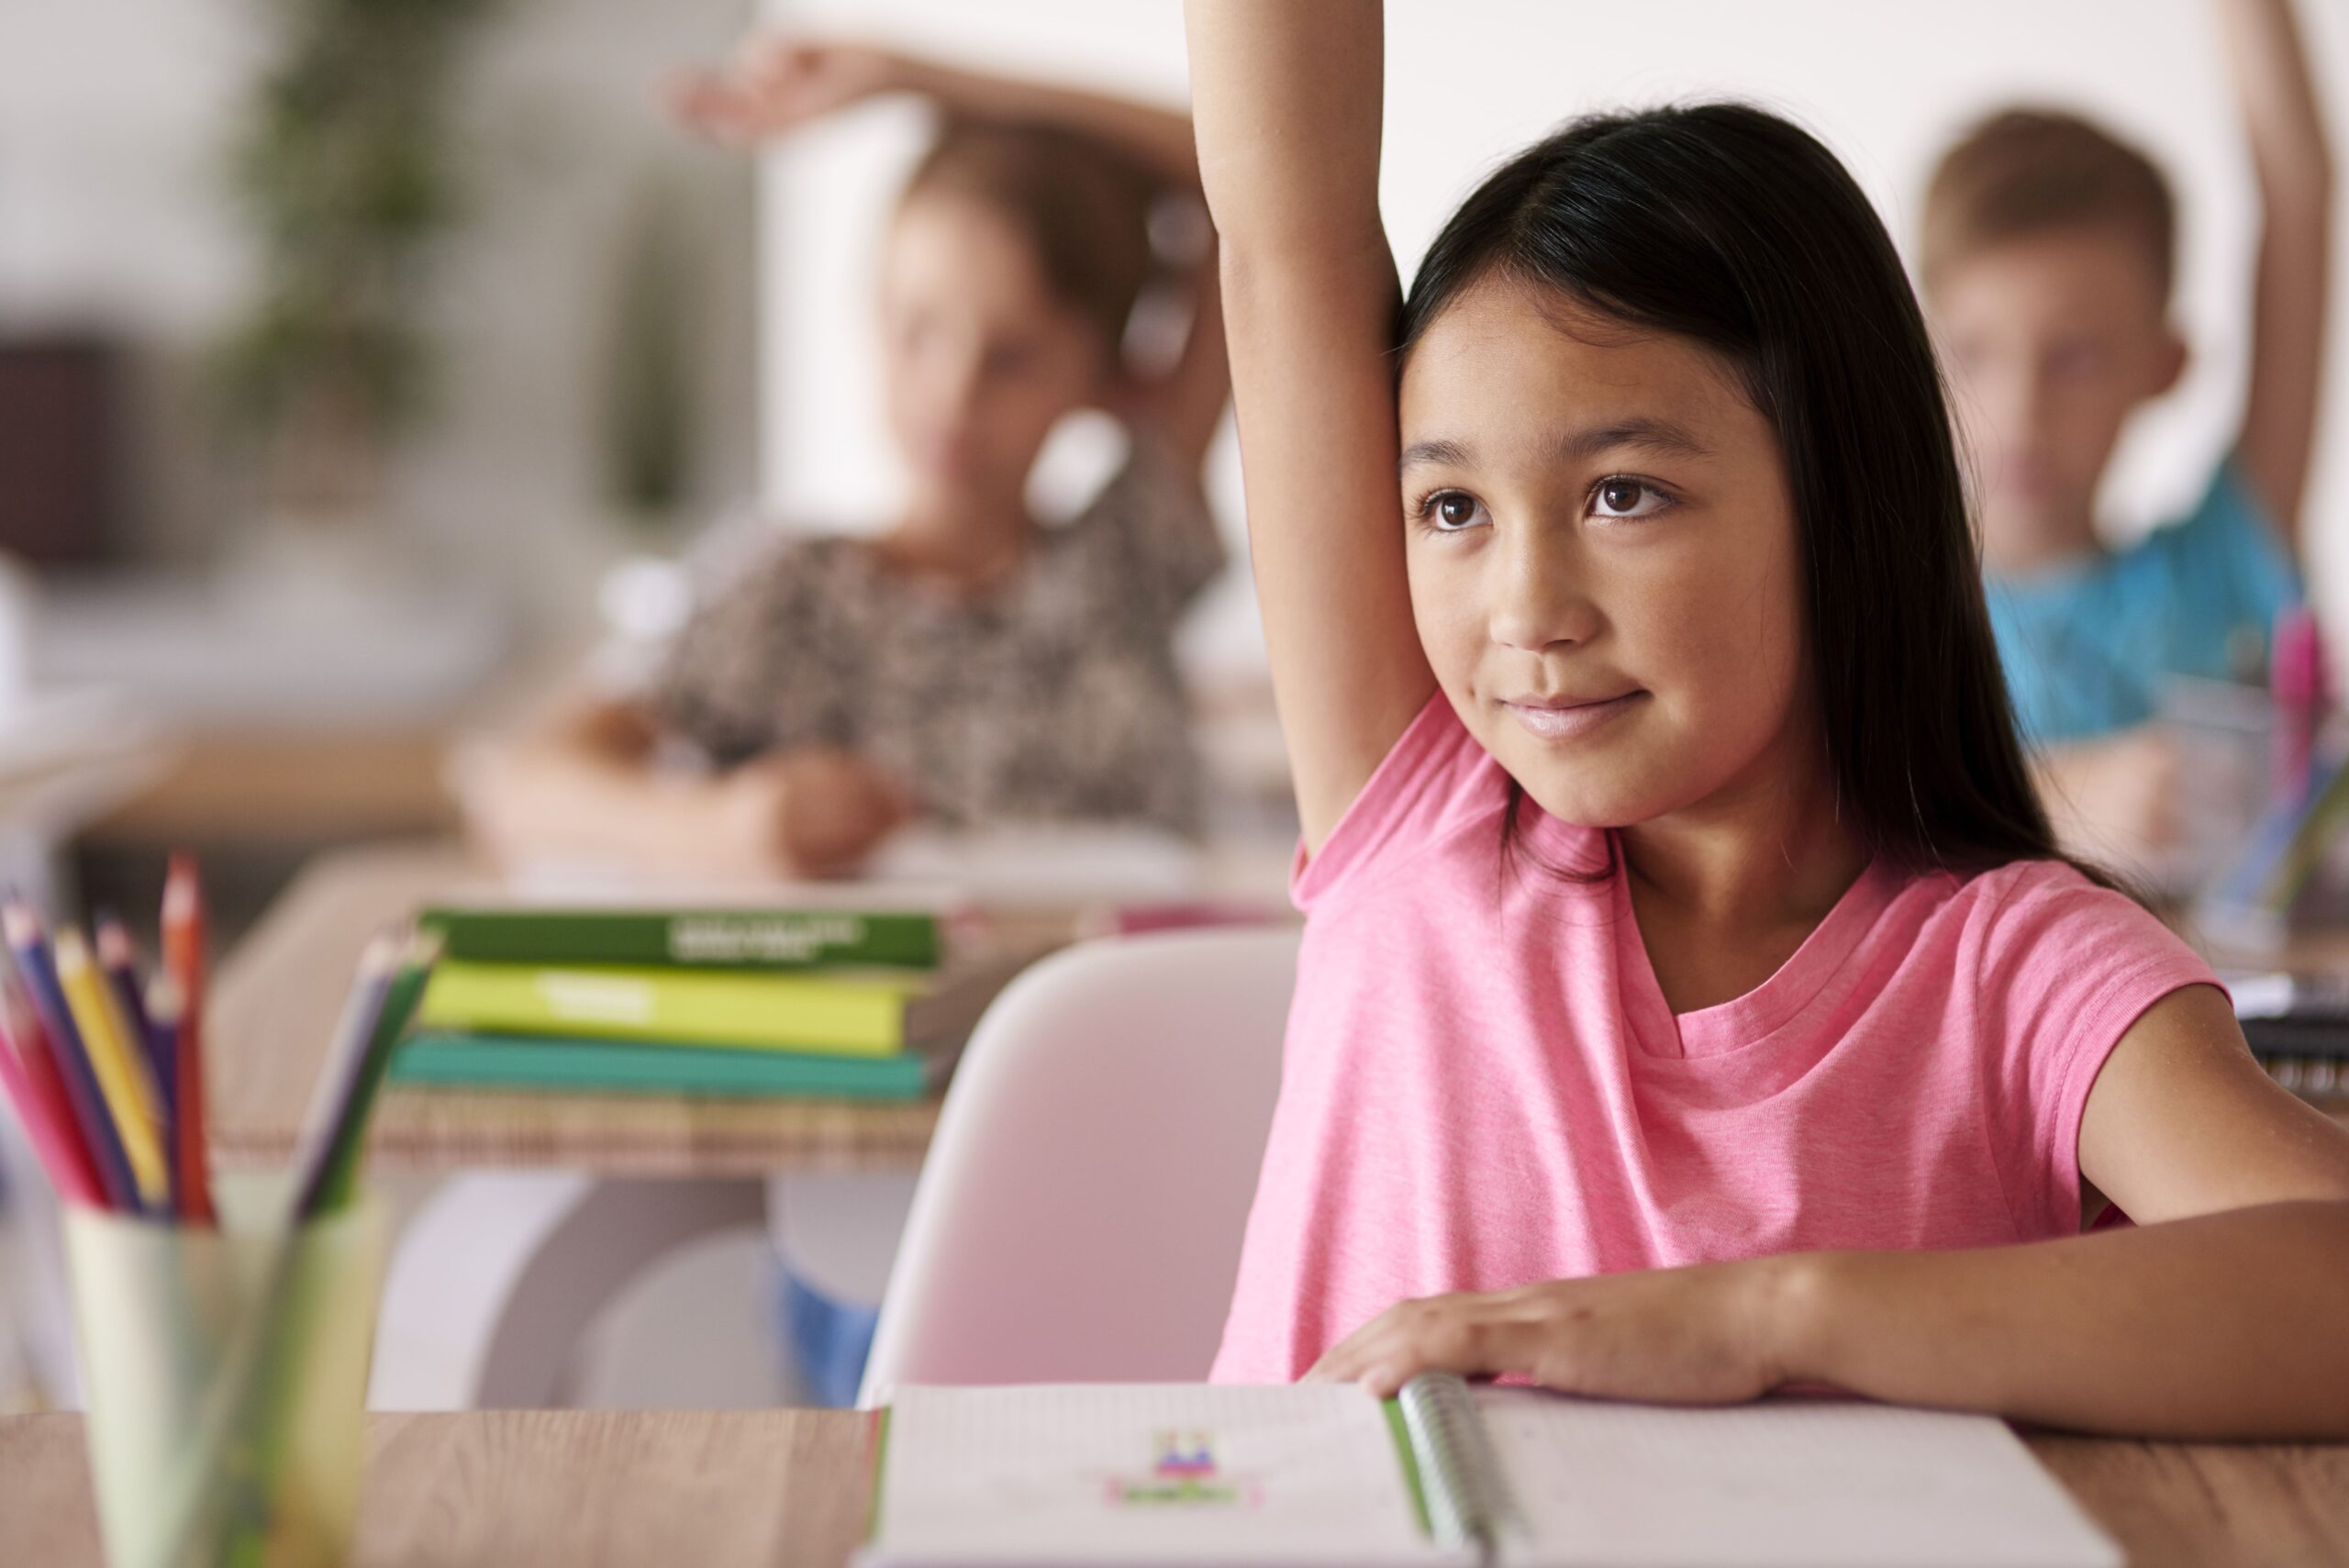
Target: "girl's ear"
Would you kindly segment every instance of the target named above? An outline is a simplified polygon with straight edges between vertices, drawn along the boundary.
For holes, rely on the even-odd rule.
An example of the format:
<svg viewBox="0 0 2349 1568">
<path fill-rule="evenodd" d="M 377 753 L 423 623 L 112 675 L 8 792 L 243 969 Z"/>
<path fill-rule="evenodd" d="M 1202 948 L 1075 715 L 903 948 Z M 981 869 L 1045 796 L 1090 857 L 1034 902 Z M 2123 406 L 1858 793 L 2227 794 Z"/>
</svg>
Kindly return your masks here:
<svg viewBox="0 0 2349 1568">
<path fill-rule="evenodd" d="M 1135 374 L 1118 354 L 1105 352 L 1100 359 L 1087 405 L 1126 424 L 1151 421 L 1155 415 L 1160 389 L 1157 384 Z"/>
<path fill-rule="evenodd" d="M 2154 362 L 2153 382 L 2147 395 L 2154 397 L 2165 395 L 2175 388 L 2182 379 L 2190 362 L 2191 353 L 2185 338 L 2171 325 L 2165 323 L 2162 339 Z"/>
</svg>

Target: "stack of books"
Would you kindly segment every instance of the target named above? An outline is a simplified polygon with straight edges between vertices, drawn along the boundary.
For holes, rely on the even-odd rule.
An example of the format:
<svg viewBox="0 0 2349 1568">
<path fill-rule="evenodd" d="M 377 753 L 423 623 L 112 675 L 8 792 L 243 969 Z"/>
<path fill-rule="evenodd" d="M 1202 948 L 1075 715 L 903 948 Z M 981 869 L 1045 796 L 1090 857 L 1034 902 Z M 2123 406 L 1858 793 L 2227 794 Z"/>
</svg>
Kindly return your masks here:
<svg viewBox="0 0 2349 1568">
<path fill-rule="evenodd" d="M 674 910 L 481 906 L 426 908 L 417 923 L 439 940 L 441 951 L 412 1033 L 392 1062 L 391 1079 L 402 1084 L 735 1096 L 806 1095 L 887 1100 L 916 1098 L 938 1087 L 980 1013 L 1035 951 L 949 956 L 938 915 L 907 911 L 743 908 Z"/>
</svg>

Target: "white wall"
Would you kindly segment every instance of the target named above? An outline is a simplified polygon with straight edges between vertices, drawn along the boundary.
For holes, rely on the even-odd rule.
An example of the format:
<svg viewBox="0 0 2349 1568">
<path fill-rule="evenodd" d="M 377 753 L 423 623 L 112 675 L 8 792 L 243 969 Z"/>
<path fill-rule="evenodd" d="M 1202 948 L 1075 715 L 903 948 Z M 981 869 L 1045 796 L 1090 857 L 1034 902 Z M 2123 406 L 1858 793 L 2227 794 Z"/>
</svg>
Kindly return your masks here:
<svg viewBox="0 0 2349 1568">
<path fill-rule="evenodd" d="M 239 231 L 218 196 L 217 145 L 264 43 L 250 17 L 233 6 L 174 4 L 174 0 L 0 0 L 0 331 L 102 325 L 133 338 L 143 350 L 133 366 L 135 416 L 143 437 L 132 504 L 154 540 L 170 547 L 199 535 L 219 497 L 202 453 L 200 422 L 184 395 L 197 348 L 237 306 L 250 263 Z"/>
<path fill-rule="evenodd" d="M 2230 434 L 2241 397 L 2253 204 L 2249 170 L 2204 0 L 1653 0 L 1635 6 L 1529 0 L 1396 0 L 1390 4 L 1384 205 L 1405 277 L 1450 208 L 1493 161 L 1575 111 L 1709 95 L 1752 96 L 1802 119 L 1842 154 L 1908 249 L 1923 185 L 1941 147 L 1987 108 L 2028 99 L 2082 108 L 2146 147 L 2173 175 L 2182 204 L 2179 312 L 2199 354 L 2186 385 L 2132 430 L 2107 496 L 2117 531 L 2131 532 L 2189 500 Z M 878 106 L 768 158 L 763 462 L 766 496 L 783 515 L 848 526 L 885 512 L 895 492 L 894 464 L 878 423 L 867 342 L 870 260 L 881 214 L 920 136 L 918 117 Z M 1000 69 L 1076 77 L 1177 100 L 1185 80 L 1177 0 L 1003 0 L 980 7 L 948 0 L 769 0 L 769 14 L 790 24 L 842 27 Z M 2320 596 L 2336 628 L 2349 624 L 2349 382 L 2335 376 L 2310 506 Z M 2299 5 L 2339 142 L 2349 149 L 2349 9 L 2305 0 Z M 1191 651 L 1212 662 L 1245 659 L 1256 645 L 1242 590 L 1203 612 Z M 2349 350 L 2349 245 L 2340 246 L 2333 357 Z M 1228 522 L 1240 515 L 1237 470 L 1228 442 L 1212 477 Z"/>
<path fill-rule="evenodd" d="M 748 159 L 696 145 L 664 121 L 659 95 L 669 72 L 731 48 L 756 0 L 515 0 L 493 12 L 473 36 L 451 112 L 455 172 L 467 213 L 437 256 L 429 310 L 439 394 L 432 417 L 397 452 L 383 521 L 425 569 L 488 585 L 550 620 L 586 610 L 589 567 L 613 546 L 599 458 L 599 419 L 618 241 L 646 178 L 657 169 L 683 186 L 703 245 L 702 477 L 708 506 L 740 498 L 754 485 L 754 172 Z M 273 5 L 250 0 L 0 0 L 0 332 L 61 324 L 101 326 L 133 341 L 147 445 L 140 466 L 150 550 L 193 561 L 229 553 L 255 519 L 252 501 L 233 484 L 206 428 L 202 361 L 251 289 L 253 254 L 222 170 L 253 80 L 273 50 Z"/>
</svg>

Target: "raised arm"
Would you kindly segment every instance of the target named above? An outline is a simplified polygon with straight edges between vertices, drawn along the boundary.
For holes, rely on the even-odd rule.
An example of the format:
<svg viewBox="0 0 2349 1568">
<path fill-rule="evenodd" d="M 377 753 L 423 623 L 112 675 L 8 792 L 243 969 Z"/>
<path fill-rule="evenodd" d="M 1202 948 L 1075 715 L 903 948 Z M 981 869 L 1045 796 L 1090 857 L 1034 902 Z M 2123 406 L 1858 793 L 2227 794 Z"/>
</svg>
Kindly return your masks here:
<svg viewBox="0 0 2349 1568">
<path fill-rule="evenodd" d="M 1434 687 L 1410 615 L 1397 474 L 1397 439 L 1390 347 L 1399 289 L 1377 206 L 1383 17 L 1370 0 L 1189 0 L 1186 12 L 1200 172 L 1220 240 L 1224 308 L 1240 428 L 1252 552 L 1274 680 L 1308 852 L 1321 844 Z"/>
<path fill-rule="evenodd" d="M 2244 479 L 2281 528 L 2287 547 L 2299 554 L 2303 505 L 2324 362 L 2333 160 L 2290 0 L 2219 0 L 2218 8 L 2233 87 L 2250 139 L 2261 200 L 2261 229 L 2255 277 L 2248 397 L 2234 452 Z"/>
<path fill-rule="evenodd" d="M 727 67 L 690 74 L 676 87 L 675 106 L 687 124 L 721 139 L 746 145 L 786 133 L 857 102 L 887 93 L 909 93 L 930 99 L 949 114 L 974 119 L 1049 125 L 1081 133 L 1121 151 L 1173 194 L 1198 194 L 1198 173 L 1190 119 L 1180 111 L 1123 97 L 1022 79 L 1002 77 L 852 43 L 753 34 Z M 1185 346 L 1171 366 L 1155 374 L 1130 376 L 1119 390 L 1113 413 L 1152 432 L 1169 450 L 1196 462 L 1203 456 L 1230 398 L 1214 253 L 1211 246 L 1189 261 L 1193 298 Z"/>
</svg>

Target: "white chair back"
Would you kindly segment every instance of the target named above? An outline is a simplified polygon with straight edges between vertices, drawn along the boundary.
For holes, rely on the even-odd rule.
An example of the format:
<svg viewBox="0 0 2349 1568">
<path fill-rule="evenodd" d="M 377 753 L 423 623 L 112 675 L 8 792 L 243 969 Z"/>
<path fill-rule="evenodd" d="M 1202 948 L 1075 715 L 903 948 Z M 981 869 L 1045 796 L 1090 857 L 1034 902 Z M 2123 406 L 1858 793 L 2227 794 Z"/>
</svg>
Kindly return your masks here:
<svg viewBox="0 0 2349 1568">
<path fill-rule="evenodd" d="M 1221 1332 L 1279 1080 L 1281 1044 L 1296 968 L 1297 930 L 1254 929 L 1184 932 L 1085 943 L 1039 963 L 1003 992 L 978 1024 L 946 1098 L 890 1277 L 859 1402 L 872 1406 L 895 1384 L 1201 1380 L 1208 1372 Z"/>
</svg>

